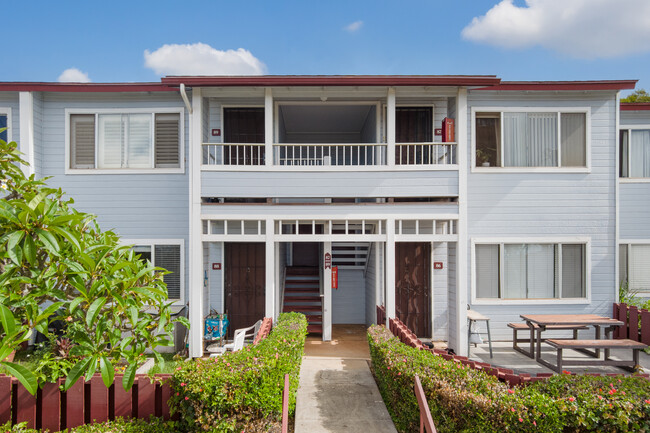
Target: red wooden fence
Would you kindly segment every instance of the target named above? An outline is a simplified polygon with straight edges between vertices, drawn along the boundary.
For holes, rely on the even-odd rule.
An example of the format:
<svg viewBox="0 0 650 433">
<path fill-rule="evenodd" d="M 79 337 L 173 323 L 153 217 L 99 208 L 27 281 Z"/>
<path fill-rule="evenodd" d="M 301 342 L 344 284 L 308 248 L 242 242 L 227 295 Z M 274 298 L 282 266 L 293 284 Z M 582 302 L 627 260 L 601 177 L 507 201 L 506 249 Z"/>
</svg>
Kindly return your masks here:
<svg viewBox="0 0 650 433">
<path fill-rule="evenodd" d="M 431 414 L 424 391 L 422 386 L 418 375 L 415 375 L 415 381 L 414 390 L 418 402 L 420 415 L 420 433 L 430 433 L 437 433 Z"/>
<path fill-rule="evenodd" d="M 122 375 L 116 375 L 114 384 L 107 388 L 104 384 L 100 375 L 94 375 L 88 383 L 80 380 L 66 392 L 59 391 L 59 385 L 63 383 L 63 379 L 57 384 L 46 384 L 33 396 L 14 378 L 7 376 L 0 376 L 0 425 L 10 420 L 13 424 L 25 422 L 29 428 L 48 429 L 53 432 L 93 422 L 102 422 L 118 417 L 147 418 L 151 415 L 170 420 L 170 410 L 168 404 L 171 393 L 168 374 L 155 375 L 154 383 L 147 375 L 137 375 L 133 387 L 127 392 L 122 386 Z"/>
<path fill-rule="evenodd" d="M 625 324 L 614 331 L 614 338 L 619 339 L 630 339 L 635 341 L 639 341 L 650 346 L 650 311 L 643 309 L 639 309 L 634 306 L 628 306 L 624 303 L 618 304 L 615 303 L 613 307 L 613 318 L 621 321 Z"/>
<path fill-rule="evenodd" d="M 290 389 L 289 384 L 289 374 L 285 374 L 284 379 L 283 399 L 282 416 L 282 426 L 281 433 L 288 433 L 289 403 L 289 393 Z"/>
</svg>

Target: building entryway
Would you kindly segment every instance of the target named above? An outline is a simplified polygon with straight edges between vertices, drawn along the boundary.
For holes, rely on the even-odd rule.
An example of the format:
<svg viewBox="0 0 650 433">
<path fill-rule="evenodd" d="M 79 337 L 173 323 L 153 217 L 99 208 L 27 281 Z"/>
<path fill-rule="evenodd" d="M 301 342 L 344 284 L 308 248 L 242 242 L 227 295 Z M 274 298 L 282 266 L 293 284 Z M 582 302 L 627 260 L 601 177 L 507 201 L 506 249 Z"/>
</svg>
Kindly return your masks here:
<svg viewBox="0 0 650 433">
<path fill-rule="evenodd" d="M 265 243 L 225 243 L 225 272 L 224 276 L 225 290 L 225 311 L 230 322 L 228 329 L 228 338 L 232 338 L 234 330 L 251 326 L 258 320 L 265 316 Z"/>
<path fill-rule="evenodd" d="M 332 341 L 324 341 L 318 336 L 308 336 L 305 346 L 305 356 L 312 356 L 334 358 L 339 358 L 370 359 L 367 337 L 367 329 L 365 325 L 350 325 L 334 324 L 332 327 Z"/>
</svg>

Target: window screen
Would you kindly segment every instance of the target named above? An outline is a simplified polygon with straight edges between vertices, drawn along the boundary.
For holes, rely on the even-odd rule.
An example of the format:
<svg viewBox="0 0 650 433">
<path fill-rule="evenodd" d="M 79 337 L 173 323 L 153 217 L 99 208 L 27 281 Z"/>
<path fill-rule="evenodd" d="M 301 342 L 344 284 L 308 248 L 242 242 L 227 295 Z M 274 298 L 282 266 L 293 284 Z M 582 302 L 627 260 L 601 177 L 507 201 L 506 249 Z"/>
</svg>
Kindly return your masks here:
<svg viewBox="0 0 650 433">
<path fill-rule="evenodd" d="M 180 245 L 155 245 L 155 266 L 163 268 L 170 272 L 172 272 L 163 276 L 164 281 L 167 285 L 168 295 L 169 299 L 180 299 L 181 295 L 181 249 Z"/>
</svg>

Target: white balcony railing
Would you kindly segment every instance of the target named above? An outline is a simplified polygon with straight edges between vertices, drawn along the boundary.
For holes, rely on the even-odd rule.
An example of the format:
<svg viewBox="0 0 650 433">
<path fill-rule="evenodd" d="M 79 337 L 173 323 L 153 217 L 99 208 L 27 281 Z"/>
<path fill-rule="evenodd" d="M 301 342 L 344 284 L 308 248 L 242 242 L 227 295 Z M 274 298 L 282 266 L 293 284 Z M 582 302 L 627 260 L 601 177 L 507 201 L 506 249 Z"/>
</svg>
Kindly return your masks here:
<svg viewBox="0 0 650 433">
<path fill-rule="evenodd" d="M 395 165 L 421 165 L 428 166 L 456 164 L 456 143 L 447 142 L 445 143 L 400 143 L 396 144 L 395 153 Z"/>
<path fill-rule="evenodd" d="M 386 144 L 275 144 L 274 149 L 273 164 L 281 166 L 379 166 L 386 165 Z"/>
<path fill-rule="evenodd" d="M 436 166 L 457 164 L 456 143 L 399 143 L 395 145 L 395 155 L 388 155 L 387 144 L 363 143 L 361 144 L 274 144 L 271 165 L 276 166 L 293 167 L 302 166 L 334 166 L 342 167 L 387 166 L 389 157 L 394 157 L 395 166 Z M 266 148 L 264 143 L 230 143 L 226 144 L 214 143 L 204 143 L 203 148 L 203 164 L 210 166 L 266 166 Z"/>
</svg>

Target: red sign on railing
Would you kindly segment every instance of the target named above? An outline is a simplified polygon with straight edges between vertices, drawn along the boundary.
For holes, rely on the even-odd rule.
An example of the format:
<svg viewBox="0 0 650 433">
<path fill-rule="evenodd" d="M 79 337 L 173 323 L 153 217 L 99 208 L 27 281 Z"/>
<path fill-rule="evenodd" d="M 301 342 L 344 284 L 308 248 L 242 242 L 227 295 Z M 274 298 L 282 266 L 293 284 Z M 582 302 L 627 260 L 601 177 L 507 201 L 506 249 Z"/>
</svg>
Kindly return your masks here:
<svg viewBox="0 0 650 433">
<path fill-rule="evenodd" d="M 336 266 L 332 267 L 331 277 L 332 287 L 334 289 L 338 289 L 338 268 L 339 267 Z"/>
</svg>

